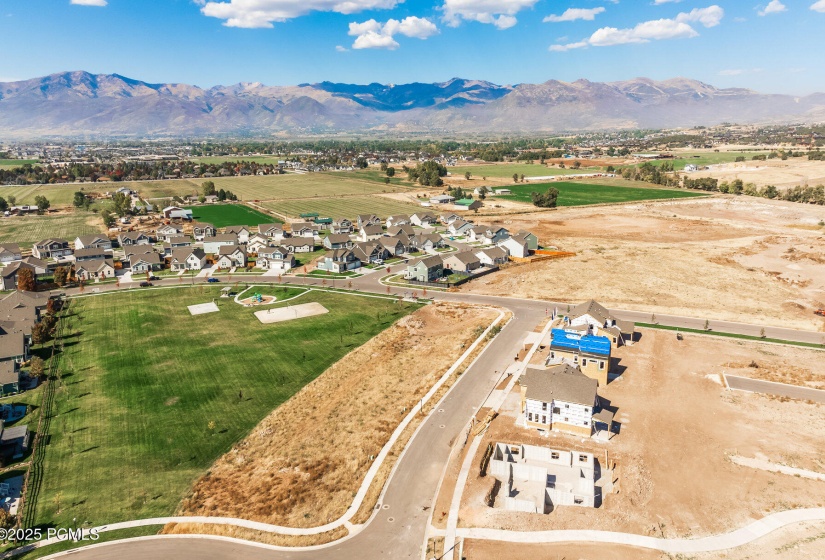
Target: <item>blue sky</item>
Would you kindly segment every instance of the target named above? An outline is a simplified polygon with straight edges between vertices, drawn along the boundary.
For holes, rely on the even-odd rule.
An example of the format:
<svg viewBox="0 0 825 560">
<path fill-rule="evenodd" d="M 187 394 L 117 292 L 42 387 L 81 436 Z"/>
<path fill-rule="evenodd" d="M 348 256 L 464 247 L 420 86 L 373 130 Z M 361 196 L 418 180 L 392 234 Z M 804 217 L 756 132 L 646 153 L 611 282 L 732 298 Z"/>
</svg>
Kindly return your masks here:
<svg viewBox="0 0 825 560">
<path fill-rule="evenodd" d="M 802 94 L 825 90 L 825 66 L 821 62 L 821 35 L 825 27 L 825 0 L 329 0 L 0 0 L 0 32 L 4 46 L 0 64 L 0 80 L 23 79 L 66 70 L 115 73 L 150 82 L 185 82 L 205 87 L 248 81 L 280 86 L 317 81 L 403 83 L 413 81 L 434 82 L 456 77 L 483 79 L 501 84 L 534 83 L 550 79 L 608 81 L 644 76 L 659 79 L 680 76 L 695 78 L 722 87 L 746 87 L 766 92 Z"/>
</svg>

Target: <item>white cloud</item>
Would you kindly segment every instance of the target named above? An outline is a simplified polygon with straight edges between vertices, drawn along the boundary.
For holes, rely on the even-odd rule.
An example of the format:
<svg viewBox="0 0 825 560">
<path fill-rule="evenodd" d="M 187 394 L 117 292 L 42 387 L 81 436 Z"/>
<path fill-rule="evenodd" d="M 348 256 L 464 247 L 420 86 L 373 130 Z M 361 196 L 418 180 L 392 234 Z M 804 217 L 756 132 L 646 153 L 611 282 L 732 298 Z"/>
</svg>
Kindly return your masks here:
<svg viewBox="0 0 825 560">
<path fill-rule="evenodd" d="M 687 13 L 679 13 L 675 19 L 678 22 L 699 22 L 705 27 L 709 28 L 719 25 L 724 16 L 724 10 L 717 5 L 714 5 L 706 8 L 696 8 Z"/>
<path fill-rule="evenodd" d="M 570 8 L 568 9 L 560 15 L 555 15 L 555 14 L 547 16 L 543 19 L 543 22 L 566 22 L 580 20 L 591 21 L 595 20 L 595 16 L 605 11 L 604 6 L 590 9 Z"/>
<path fill-rule="evenodd" d="M 439 33 L 437 26 L 428 19 L 411 16 L 401 20 L 390 19 L 384 24 L 372 19 L 360 23 L 354 22 L 349 24 L 348 35 L 357 36 L 351 48 L 355 49 L 383 49 L 396 50 L 400 45 L 393 37 L 398 34 L 422 40 Z"/>
<path fill-rule="evenodd" d="M 825 0 L 818 0 L 818 1 L 811 5 L 810 8 L 811 10 L 823 13 L 825 13 Z"/>
<path fill-rule="evenodd" d="M 653 4 L 656 5 L 660 5 L 668 3 L 678 3 L 682 1 L 683 0 L 654 0 Z"/>
<path fill-rule="evenodd" d="M 718 6 L 714 5 L 706 8 L 695 9 L 690 12 L 682 12 L 672 19 L 666 18 L 642 22 L 632 28 L 620 29 L 612 27 L 604 27 L 597 30 L 588 38 L 578 42 L 551 46 L 550 50 L 556 52 L 563 52 L 588 46 L 603 47 L 616 45 L 645 43 L 656 40 L 687 38 L 697 37 L 698 33 L 690 24 L 695 22 L 709 28 L 719 25 L 724 15 L 724 10 Z"/>
<path fill-rule="evenodd" d="M 224 25 L 229 27 L 250 28 L 273 28 L 273 22 L 283 22 L 315 11 L 351 14 L 365 10 L 384 9 L 391 9 L 405 0 L 243 0 L 211 1 L 195 0 L 198 4 L 202 5 L 201 11 L 204 15 L 224 20 Z"/>
<path fill-rule="evenodd" d="M 104 7 L 108 4 L 107 0 L 70 0 L 70 4 L 72 5 L 87 6 Z"/>
<path fill-rule="evenodd" d="M 779 0 L 771 0 L 766 7 L 758 12 L 758 15 L 765 16 L 771 14 L 779 13 L 787 11 L 787 7 Z"/>
<path fill-rule="evenodd" d="M 722 70 L 717 73 L 720 76 L 737 76 L 745 74 L 751 74 L 763 72 L 761 68 L 753 68 L 751 69 L 726 69 Z"/>
<path fill-rule="evenodd" d="M 531 8 L 539 0 L 445 0 L 440 9 L 444 12 L 443 19 L 450 27 L 457 27 L 463 20 L 495 25 L 498 29 L 506 29 L 515 25 L 517 21 L 515 14 L 524 9 Z"/>
<path fill-rule="evenodd" d="M 338 52 L 347 52 L 350 50 L 345 47 L 341 45 L 337 45 L 334 49 Z"/>
</svg>

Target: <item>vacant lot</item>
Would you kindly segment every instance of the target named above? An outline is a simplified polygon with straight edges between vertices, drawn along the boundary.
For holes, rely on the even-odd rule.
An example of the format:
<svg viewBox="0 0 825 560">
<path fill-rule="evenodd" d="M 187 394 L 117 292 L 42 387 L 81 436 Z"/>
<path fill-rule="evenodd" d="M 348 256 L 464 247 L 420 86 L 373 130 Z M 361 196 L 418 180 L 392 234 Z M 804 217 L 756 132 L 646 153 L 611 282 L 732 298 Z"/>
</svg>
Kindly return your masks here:
<svg viewBox="0 0 825 560">
<path fill-rule="evenodd" d="M 598 392 L 619 410 L 615 419 L 621 424 L 620 433 L 607 445 L 557 433 L 547 438 L 515 425 L 518 393 L 507 413 L 495 421 L 487 437 L 490 441 L 524 441 L 540 445 L 589 450 L 604 462 L 605 448 L 618 464 L 619 492 L 607 495 L 601 508 L 559 507 L 548 515 L 519 514 L 486 507 L 481 502 L 493 479 L 479 477 L 475 468 L 466 491 L 461 523 L 467 526 L 489 526 L 521 530 L 567 529 L 596 529 L 675 538 L 695 537 L 731 531 L 769 513 L 795 508 L 821 506 L 825 498 L 825 483 L 743 466 L 731 462 L 730 456 L 761 457 L 768 461 L 825 473 L 825 435 L 818 424 L 825 406 L 725 390 L 718 376 L 729 371 L 728 362 L 757 362 L 760 367 L 779 369 L 788 364 L 803 364 L 810 375 L 825 376 L 825 365 L 821 351 L 712 338 L 688 334 L 679 342 L 673 332 L 644 329 L 639 343 L 616 351 L 624 373 Z"/>
<path fill-rule="evenodd" d="M 532 203 L 531 194 L 535 192 L 544 193 L 550 188 L 555 188 L 559 191 L 558 206 L 580 206 L 594 204 L 637 201 L 676 198 L 689 198 L 704 195 L 693 191 L 658 188 L 644 188 L 573 182 L 554 182 L 546 183 L 517 184 L 509 187 L 513 195 L 499 195 L 494 198 L 528 203 Z"/>
<path fill-rule="evenodd" d="M 194 220 L 210 223 L 219 228 L 231 225 L 239 225 L 256 226 L 263 223 L 282 223 L 282 220 L 278 218 L 240 204 L 216 204 L 214 205 L 203 205 L 187 208 L 192 210 Z"/>
<path fill-rule="evenodd" d="M 73 211 L 68 213 L 55 215 L 41 215 L 11 216 L 0 219 L 0 242 L 17 242 L 23 247 L 28 247 L 37 242 L 50 237 L 58 237 L 73 241 L 75 236 L 103 232 L 104 228 L 101 220 L 96 214 L 82 211 Z"/>
<path fill-rule="evenodd" d="M 15 204 L 21 205 L 30 204 L 34 204 L 34 197 L 42 195 L 48 199 L 53 207 L 57 207 L 68 206 L 72 204 L 73 197 L 75 192 L 84 190 L 88 192 L 103 192 L 109 190 L 110 184 L 106 184 L 94 185 L 88 183 L 84 184 L 64 185 L 11 186 L 6 186 L 0 187 L 0 196 L 8 200 L 9 196 L 15 196 Z"/>
<path fill-rule="evenodd" d="M 181 514 L 194 515 L 232 516 L 290 526 L 317 526 L 336 519 L 345 513 L 372 463 L 369 457 L 377 455 L 399 423 L 413 406 L 435 383 L 478 335 L 498 315 L 494 311 L 441 304 L 424 307 L 349 354 L 267 417 L 250 435 L 214 464 L 206 475 L 195 484 L 192 495 L 184 501 Z"/>
<path fill-rule="evenodd" d="M 499 217 L 496 223 L 513 230 L 527 229 L 537 234 L 542 244 L 576 252 L 578 256 L 558 261 L 549 261 L 511 268 L 506 275 L 490 275 L 461 288 L 469 291 L 576 302 L 596 297 L 610 307 L 816 330 L 825 329 L 825 322 L 812 312 L 825 306 L 825 263 L 819 262 L 825 248 L 824 229 L 816 224 L 825 219 L 823 207 L 752 198 L 723 196 L 703 199 L 622 205 L 608 208 L 565 208 L 553 212 Z"/>
<path fill-rule="evenodd" d="M 194 481 L 267 415 L 337 361 L 417 307 L 371 297 L 368 307 L 356 296 L 309 291 L 294 302 L 318 302 L 331 311 L 327 314 L 281 324 L 262 325 L 252 316 L 253 310 L 219 297 L 219 289 L 202 286 L 193 288 L 157 289 L 83 298 L 73 301 L 66 323 L 61 387 L 57 390 L 41 489 L 36 502 L 36 522 L 67 526 L 74 518 L 95 524 L 172 514 Z M 215 300 L 220 312 L 191 317 L 186 306 Z M 300 288 L 263 288 L 262 293 L 285 297 L 301 292 Z"/>
<path fill-rule="evenodd" d="M 262 203 L 261 205 L 276 212 L 295 217 L 302 213 L 309 212 L 317 212 L 323 216 L 334 217 L 340 216 L 354 219 L 357 215 L 369 213 L 384 217 L 394 214 L 410 214 L 421 210 L 421 206 L 413 203 L 381 196 L 348 196 L 344 197 L 318 199 L 288 200 Z"/>
</svg>

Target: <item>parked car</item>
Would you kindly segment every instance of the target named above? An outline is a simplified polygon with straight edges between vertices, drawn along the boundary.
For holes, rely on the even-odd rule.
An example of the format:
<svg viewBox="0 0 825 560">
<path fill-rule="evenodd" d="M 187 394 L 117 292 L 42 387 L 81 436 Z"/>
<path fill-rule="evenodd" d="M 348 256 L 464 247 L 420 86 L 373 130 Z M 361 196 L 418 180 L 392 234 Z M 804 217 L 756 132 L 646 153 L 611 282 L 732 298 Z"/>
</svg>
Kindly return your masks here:
<svg viewBox="0 0 825 560">
<path fill-rule="evenodd" d="M 378 265 L 383 265 L 384 263 L 383 259 L 377 258 L 371 260 L 372 263 Z"/>
<path fill-rule="evenodd" d="M 152 282 L 144 281 L 139 284 L 140 287 L 149 287 L 153 286 Z"/>
<path fill-rule="evenodd" d="M 155 281 L 160 280 L 160 278 L 156 276 L 153 275 L 149 277 L 150 282 L 151 281 Z"/>
<path fill-rule="evenodd" d="M 217 278 L 211 277 L 206 281 L 209 283 L 217 283 L 221 281 Z"/>
</svg>

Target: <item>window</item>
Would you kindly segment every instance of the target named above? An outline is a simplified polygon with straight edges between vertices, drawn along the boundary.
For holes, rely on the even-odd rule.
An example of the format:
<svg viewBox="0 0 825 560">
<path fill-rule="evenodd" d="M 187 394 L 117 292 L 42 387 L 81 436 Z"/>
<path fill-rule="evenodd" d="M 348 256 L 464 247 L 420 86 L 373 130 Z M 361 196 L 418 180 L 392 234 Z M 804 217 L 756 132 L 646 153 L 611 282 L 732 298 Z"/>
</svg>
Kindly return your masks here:
<svg viewBox="0 0 825 560">
<path fill-rule="evenodd" d="M 533 413 L 531 412 L 529 413 L 528 414 L 528 420 L 532 422 L 533 420 Z"/>
<path fill-rule="evenodd" d="M 558 452 L 551 452 L 551 458 L 556 460 L 560 457 Z"/>
<path fill-rule="evenodd" d="M 553 413 L 555 414 L 559 414 L 560 412 L 560 408 L 558 407 L 554 407 L 553 409 Z"/>
<path fill-rule="evenodd" d="M 588 359 L 584 358 L 582 360 L 582 367 L 586 366 L 587 362 L 587 360 Z"/>
<path fill-rule="evenodd" d="M 542 415 L 542 419 L 541 423 L 543 424 L 547 424 L 546 415 Z"/>
<path fill-rule="evenodd" d="M 599 364 L 599 369 L 602 370 L 603 370 L 605 366 L 605 362 L 604 361 L 600 361 Z"/>
<path fill-rule="evenodd" d="M 574 502 L 576 505 L 580 505 L 584 503 L 584 502 L 583 498 L 577 496 L 575 497 L 574 498 Z"/>
<path fill-rule="evenodd" d="M 589 424 L 589 422 L 588 421 L 584 421 L 583 424 L 584 426 L 588 426 Z"/>
<path fill-rule="evenodd" d="M 569 404 L 565 404 L 565 408 L 568 409 L 570 408 Z"/>
<path fill-rule="evenodd" d="M 585 407 L 584 410 L 585 413 L 589 413 L 590 412 L 589 408 Z"/>
<path fill-rule="evenodd" d="M 544 402 L 542 404 L 542 410 L 545 411 L 547 410 L 547 404 L 548 403 Z"/>
<path fill-rule="evenodd" d="M 579 461 L 582 462 L 587 462 L 587 456 L 585 455 L 580 454 L 579 457 Z"/>
<path fill-rule="evenodd" d="M 569 423 L 569 419 L 570 418 L 566 417 L 564 418 L 564 422 Z"/>
</svg>

